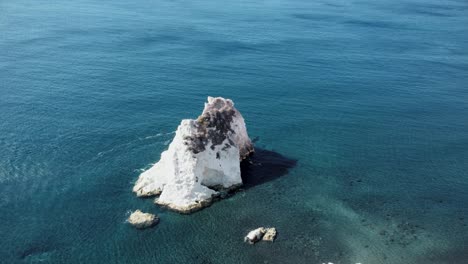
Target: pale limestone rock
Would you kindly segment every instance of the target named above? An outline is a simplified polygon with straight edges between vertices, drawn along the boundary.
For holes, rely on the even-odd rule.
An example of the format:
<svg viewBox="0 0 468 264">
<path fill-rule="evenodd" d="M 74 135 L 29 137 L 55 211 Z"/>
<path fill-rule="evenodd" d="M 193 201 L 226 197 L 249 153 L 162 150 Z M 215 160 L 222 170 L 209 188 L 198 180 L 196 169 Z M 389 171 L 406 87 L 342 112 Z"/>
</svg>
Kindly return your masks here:
<svg viewBox="0 0 468 264">
<path fill-rule="evenodd" d="M 276 228 L 266 228 L 266 231 L 262 239 L 264 241 L 268 241 L 273 242 L 275 238 L 277 233 Z"/>
<path fill-rule="evenodd" d="M 160 161 L 151 168 L 140 175 L 133 189 L 137 196 L 161 195 L 155 201 L 155 203 L 166 206 L 174 210 L 184 213 L 189 213 L 209 205 L 219 194 L 216 190 L 222 189 L 229 190 L 234 189 L 242 185 L 242 180 L 240 174 L 240 161 L 248 156 L 253 150 L 253 146 L 248 136 L 244 120 L 239 111 L 234 107 L 234 103 L 229 99 L 208 97 L 203 113 L 195 120 L 186 119 L 182 121 L 177 130 L 175 136 L 168 149 L 162 153 Z"/>
<path fill-rule="evenodd" d="M 266 229 L 262 227 L 257 228 L 257 229 L 250 231 L 244 239 L 244 242 L 249 242 L 247 243 L 253 244 L 261 240 L 264 235 L 266 231 Z"/>
<path fill-rule="evenodd" d="M 129 217 L 127 221 L 134 226 L 139 229 L 142 229 L 150 227 L 157 224 L 159 222 L 159 218 L 156 216 L 152 214 L 146 213 L 141 212 L 140 210 L 135 210 Z"/>
</svg>

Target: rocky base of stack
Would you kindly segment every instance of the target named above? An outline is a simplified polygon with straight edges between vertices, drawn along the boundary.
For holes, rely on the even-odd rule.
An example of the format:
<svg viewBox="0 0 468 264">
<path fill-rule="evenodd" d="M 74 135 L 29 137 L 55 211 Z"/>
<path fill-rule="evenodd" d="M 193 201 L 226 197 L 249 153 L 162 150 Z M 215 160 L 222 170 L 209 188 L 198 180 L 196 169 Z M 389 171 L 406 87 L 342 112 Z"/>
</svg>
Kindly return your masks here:
<svg viewBox="0 0 468 264">
<path fill-rule="evenodd" d="M 200 201 L 195 202 L 185 206 L 180 206 L 169 203 L 161 202 L 157 199 L 155 200 L 155 204 L 156 204 L 178 212 L 182 214 L 190 214 L 194 212 L 198 211 L 206 207 L 210 206 L 217 197 L 216 196 L 211 198 L 210 198 Z"/>
<path fill-rule="evenodd" d="M 187 205 L 181 206 L 176 205 L 171 203 L 167 203 L 159 200 L 161 199 L 156 198 L 154 202 L 156 204 L 167 208 L 182 214 L 190 214 L 200 210 L 206 207 L 208 207 L 214 202 L 222 199 L 232 195 L 237 190 L 242 186 L 242 184 L 238 184 L 232 186 L 228 188 L 224 188 L 221 186 L 214 186 L 209 188 L 217 191 L 209 198 L 191 203 Z"/>
</svg>

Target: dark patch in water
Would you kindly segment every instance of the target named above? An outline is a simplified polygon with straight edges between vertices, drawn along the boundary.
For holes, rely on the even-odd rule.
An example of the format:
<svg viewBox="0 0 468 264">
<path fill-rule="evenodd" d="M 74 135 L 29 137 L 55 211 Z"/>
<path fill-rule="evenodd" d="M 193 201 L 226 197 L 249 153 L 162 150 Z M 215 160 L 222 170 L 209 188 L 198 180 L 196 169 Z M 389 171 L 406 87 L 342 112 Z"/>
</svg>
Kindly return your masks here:
<svg viewBox="0 0 468 264">
<path fill-rule="evenodd" d="M 342 5 L 334 3 L 330 3 L 326 2 L 328 3 L 322 3 L 326 6 L 328 6 L 338 8 L 344 7 L 344 5 Z"/>
<path fill-rule="evenodd" d="M 257 136 L 252 139 L 252 143 L 255 143 L 259 141 L 261 139 L 259 138 L 261 137 Z"/>
<path fill-rule="evenodd" d="M 419 3 L 411 3 L 404 6 L 406 13 L 423 15 L 424 16 L 429 15 L 427 16 L 446 17 L 450 17 L 457 16 L 457 11 L 463 11 L 468 9 L 468 6 L 456 5 L 450 5 Z"/>
<path fill-rule="evenodd" d="M 421 263 L 456 263 L 454 264 L 462 263 L 466 263 L 466 260 L 468 260 L 468 249 L 461 247 L 448 249 L 447 251 L 437 250 L 434 251 L 429 254 L 426 255 L 421 258 Z"/>
<path fill-rule="evenodd" d="M 25 259 L 32 256 L 38 255 L 55 250 L 53 248 L 45 242 L 38 242 L 30 245 L 24 250 L 18 253 L 19 258 L 21 259 Z"/>
<path fill-rule="evenodd" d="M 348 20 L 343 22 L 346 24 L 347 24 L 364 27 L 375 28 L 381 28 L 396 29 L 400 29 L 405 28 L 400 25 L 396 23 L 382 21 L 368 20 Z"/>
<path fill-rule="evenodd" d="M 243 186 L 247 189 L 276 179 L 287 174 L 289 170 L 295 167 L 297 163 L 297 160 L 291 159 L 284 156 L 276 152 L 268 150 L 256 148 L 254 153 L 247 159 L 241 162 L 241 174 L 242 180 L 244 184 Z"/>
<path fill-rule="evenodd" d="M 420 233 L 422 228 L 417 225 L 405 221 L 399 223 L 395 226 L 389 226 L 388 230 L 385 229 L 380 231 L 379 234 L 384 240 L 386 245 L 398 245 L 402 247 L 406 247 L 419 239 L 421 235 Z"/>
<path fill-rule="evenodd" d="M 200 42 L 211 48 L 219 52 L 232 51 L 256 50 L 253 45 L 239 41 L 219 40 L 205 40 Z"/>
<path fill-rule="evenodd" d="M 406 5 L 408 9 L 429 9 L 443 11 L 460 11 L 467 10 L 468 6 L 464 5 L 454 5 L 440 4 L 420 3 L 410 3 Z"/>
<path fill-rule="evenodd" d="M 294 18 L 305 20 L 321 21 L 326 20 L 327 20 L 333 17 L 334 16 L 322 14 L 316 14 L 302 13 L 298 13 L 296 14 L 295 14 L 290 15 Z"/>
<path fill-rule="evenodd" d="M 207 55 L 219 57 L 220 56 L 228 56 L 240 54 L 244 55 L 251 53 L 258 53 L 265 52 L 276 44 L 270 43 L 254 43 L 244 42 L 236 40 L 200 40 L 198 43 L 202 49 L 206 50 Z"/>
<path fill-rule="evenodd" d="M 452 17 L 452 15 L 444 13 L 432 11 L 424 10 L 413 10 L 413 13 L 424 15 L 434 16 L 441 17 Z"/>
</svg>

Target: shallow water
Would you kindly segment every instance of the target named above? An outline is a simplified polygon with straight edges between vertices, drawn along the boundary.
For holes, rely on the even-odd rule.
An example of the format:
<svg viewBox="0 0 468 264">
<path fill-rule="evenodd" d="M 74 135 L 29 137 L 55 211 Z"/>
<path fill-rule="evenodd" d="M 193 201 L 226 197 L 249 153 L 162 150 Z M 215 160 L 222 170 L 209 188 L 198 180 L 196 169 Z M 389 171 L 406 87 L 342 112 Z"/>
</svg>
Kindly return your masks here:
<svg viewBox="0 0 468 264">
<path fill-rule="evenodd" d="M 0 262 L 7 263 L 349 263 L 465 263 L 468 259 L 468 26 L 468 3 L 464 1 L 405 0 L 387 1 L 288 0 L 282 1 L 107 1 L 7 0 L 0 2 L 0 248 Z M 194 118 L 201 112 L 207 95 L 232 98 L 246 120 L 249 133 L 259 149 L 254 163 L 243 170 L 245 176 L 252 177 L 243 191 L 193 215 L 181 215 L 159 208 L 149 199 L 138 199 L 130 191 L 140 172 L 158 160 L 182 118 Z M 129 211 L 137 209 L 159 214 L 162 222 L 154 228 L 139 232 L 124 223 Z M 244 244 L 243 237 L 248 231 L 261 225 L 277 227 L 279 234 L 275 243 Z"/>
</svg>

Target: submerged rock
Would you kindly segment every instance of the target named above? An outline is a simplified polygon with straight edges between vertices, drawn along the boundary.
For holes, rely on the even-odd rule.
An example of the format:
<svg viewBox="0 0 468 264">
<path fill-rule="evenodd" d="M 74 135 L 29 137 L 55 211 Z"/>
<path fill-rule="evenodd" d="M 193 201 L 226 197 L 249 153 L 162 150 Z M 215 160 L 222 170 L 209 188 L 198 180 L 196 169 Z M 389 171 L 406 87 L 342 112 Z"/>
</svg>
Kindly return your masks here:
<svg viewBox="0 0 468 264">
<path fill-rule="evenodd" d="M 273 242 L 276 236 L 277 232 L 276 233 L 276 228 L 267 228 L 265 233 L 262 239 L 264 241 L 268 241 Z"/>
<path fill-rule="evenodd" d="M 262 227 L 257 228 L 257 229 L 250 231 L 244 239 L 244 242 L 249 242 L 247 243 L 253 244 L 261 240 L 263 237 L 266 231 L 266 229 Z"/>
<path fill-rule="evenodd" d="M 139 210 L 135 210 L 130 216 L 127 221 L 134 226 L 139 229 L 147 228 L 157 224 L 159 222 L 159 218 L 155 215 L 147 213 L 144 213 Z"/>
<path fill-rule="evenodd" d="M 234 107 L 234 103 L 229 99 L 208 97 L 203 113 L 195 120 L 188 119 L 182 120 L 168 149 L 161 154 L 161 159 L 151 168 L 140 175 L 133 189 L 137 196 L 144 196 L 161 195 L 154 202 L 183 213 L 189 213 L 209 205 L 215 198 L 220 196 L 219 190 L 225 191 L 234 189 L 242 185 L 242 180 L 240 174 L 240 161 L 254 151 L 252 143 L 248 136 L 244 120 L 239 111 Z"/>
</svg>

